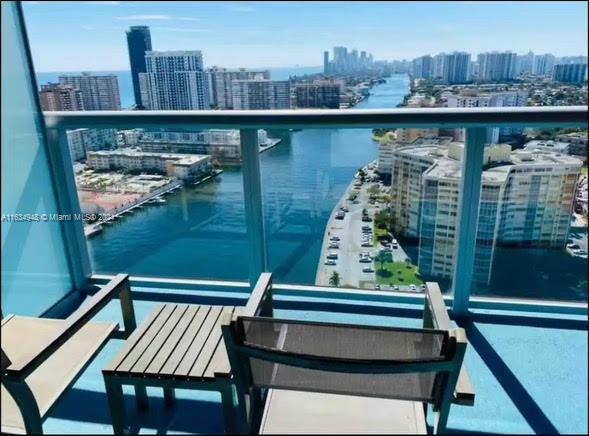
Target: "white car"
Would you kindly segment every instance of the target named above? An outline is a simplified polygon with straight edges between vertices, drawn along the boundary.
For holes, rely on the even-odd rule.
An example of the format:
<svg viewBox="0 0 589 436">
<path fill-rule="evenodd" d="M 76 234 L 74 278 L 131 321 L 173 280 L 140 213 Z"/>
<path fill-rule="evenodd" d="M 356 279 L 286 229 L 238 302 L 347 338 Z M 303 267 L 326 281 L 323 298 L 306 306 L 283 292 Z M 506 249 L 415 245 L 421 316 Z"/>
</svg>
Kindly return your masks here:
<svg viewBox="0 0 589 436">
<path fill-rule="evenodd" d="M 412 291 L 417 291 L 417 287 L 413 284 L 410 284 L 412 285 L 409 285 L 409 290 Z"/>
<path fill-rule="evenodd" d="M 330 243 L 328 247 L 328 248 L 333 249 L 339 249 L 339 244 L 335 243 Z"/>
<path fill-rule="evenodd" d="M 365 267 L 361 270 L 365 273 L 373 273 L 374 271 L 375 270 L 371 267 Z"/>
<path fill-rule="evenodd" d="M 333 266 L 337 265 L 337 262 L 335 260 L 331 259 L 325 261 L 325 265 L 328 265 Z"/>
</svg>

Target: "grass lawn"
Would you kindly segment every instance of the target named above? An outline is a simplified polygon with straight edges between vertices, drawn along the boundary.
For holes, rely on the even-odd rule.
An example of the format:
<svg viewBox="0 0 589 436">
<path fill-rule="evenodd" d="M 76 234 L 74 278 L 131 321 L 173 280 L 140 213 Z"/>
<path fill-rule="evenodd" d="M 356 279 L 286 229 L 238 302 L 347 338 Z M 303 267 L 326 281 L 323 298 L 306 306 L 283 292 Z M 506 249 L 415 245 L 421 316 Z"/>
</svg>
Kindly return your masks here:
<svg viewBox="0 0 589 436">
<path fill-rule="evenodd" d="M 380 238 L 387 235 L 388 233 L 386 229 L 382 229 L 376 226 L 374 226 L 374 235 L 376 240 L 380 240 Z"/>
<path fill-rule="evenodd" d="M 585 166 L 581 168 L 581 174 L 587 176 L 588 174 L 588 168 L 589 167 Z"/>
<path fill-rule="evenodd" d="M 380 270 L 380 262 L 375 262 L 375 266 L 377 282 L 379 284 L 407 285 L 413 284 L 420 285 L 424 283 L 420 276 L 416 265 L 411 264 L 404 262 L 384 262 L 384 270 Z"/>
</svg>

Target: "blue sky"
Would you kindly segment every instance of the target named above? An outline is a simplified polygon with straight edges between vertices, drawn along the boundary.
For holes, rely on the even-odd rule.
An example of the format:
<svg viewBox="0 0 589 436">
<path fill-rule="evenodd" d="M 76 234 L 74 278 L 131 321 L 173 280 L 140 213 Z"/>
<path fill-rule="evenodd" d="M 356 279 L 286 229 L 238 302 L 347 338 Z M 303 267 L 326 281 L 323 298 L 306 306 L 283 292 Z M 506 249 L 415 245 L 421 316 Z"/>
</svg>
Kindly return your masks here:
<svg viewBox="0 0 589 436">
<path fill-rule="evenodd" d="M 129 70 L 125 31 L 130 25 L 148 25 L 151 29 L 153 49 L 158 50 L 202 50 L 206 66 L 217 65 L 228 67 L 281 67 L 322 65 L 322 51 L 340 45 L 372 52 L 376 59 L 390 60 L 408 58 L 445 51 L 463 50 L 473 53 L 492 50 L 510 50 L 523 53 L 531 49 L 537 53 L 551 52 L 556 55 L 587 55 L 588 17 L 587 2 L 507 2 L 485 1 L 427 2 L 196 2 L 88 1 L 24 2 L 25 17 L 36 71 Z"/>
</svg>

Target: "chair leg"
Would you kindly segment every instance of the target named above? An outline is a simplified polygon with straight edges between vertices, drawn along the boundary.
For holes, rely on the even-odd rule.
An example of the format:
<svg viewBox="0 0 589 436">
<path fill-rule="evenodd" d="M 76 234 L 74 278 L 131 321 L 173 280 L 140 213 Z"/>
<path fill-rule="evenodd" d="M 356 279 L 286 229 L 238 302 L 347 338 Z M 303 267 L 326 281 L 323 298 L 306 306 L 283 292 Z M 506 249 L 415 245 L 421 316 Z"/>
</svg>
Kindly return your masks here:
<svg viewBox="0 0 589 436">
<path fill-rule="evenodd" d="M 174 405 L 175 401 L 175 393 L 174 388 L 166 387 L 163 388 L 164 398 L 164 402 L 166 406 L 166 407 L 170 407 Z"/>
<path fill-rule="evenodd" d="M 108 402 L 110 410 L 113 429 L 115 435 L 121 435 L 125 433 L 125 408 L 122 385 L 110 377 L 105 376 L 104 378 Z"/>
<path fill-rule="evenodd" d="M 37 403 L 31 390 L 24 380 L 13 381 L 3 380 L 3 385 L 16 403 L 23 419 L 26 434 L 43 434 L 42 421 Z"/>
<path fill-rule="evenodd" d="M 147 393 L 146 391 L 146 387 L 141 385 L 135 385 L 134 390 L 135 388 L 135 394 L 137 407 L 139 411 L 147 410 L 149 406 Z"/>
<path fill-rule="evenodd" d="M 234 403 L 233 389 L 233 385 L 229 382 L 221 384 L 220 391 L 222 399 L 222 403 L 224 420 L 225 434 L 234 434 L 239 430 L 236 427 L 236 423 Z"/>
</svg>

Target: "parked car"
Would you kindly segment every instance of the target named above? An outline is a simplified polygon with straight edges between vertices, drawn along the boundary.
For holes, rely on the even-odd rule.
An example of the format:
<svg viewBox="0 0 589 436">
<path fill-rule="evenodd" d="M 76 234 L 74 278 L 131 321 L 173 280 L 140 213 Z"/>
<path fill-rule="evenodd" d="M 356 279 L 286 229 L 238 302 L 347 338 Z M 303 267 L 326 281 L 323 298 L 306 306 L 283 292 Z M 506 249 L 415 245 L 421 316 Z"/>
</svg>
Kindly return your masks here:
<svg viewBox="0 0 589 436">
<path fill-rule="evenodd" d="M 336 252 L 328 252 L 330 253 L 326 256 L 327 258 L 328 259 L 338 259 L 338 253 Z"/>
<path fill-rule="evenodd" d="M 372 261 L 373 260 L 369 257 L 364 257 L 360 258 L 359 262 L 362 263 L 371 263 Z"/>
<path fill-rule="evenodd" d="M 337 265 L 337 262 L 336 261 L 332 259 L 329 259 L 325 261 L 324 264 L 327 265 L 333 266 Z"/>
<path fill-rule="evenodd" d="M 371 222 L 373 221 L 371 217 L 366 215 L 362 217 L 362 221 L 365 222 Z"/>
<path fill-rule="evenodd" d="M 328 248 L 333 249 L 339 249 L 339 245 L 340 244 L 336 243 L 333 242 L 329 244 Z"/>
<path fill-rule="evenodd" d="M 374 271 L 375 270 L 371 267 L 364 267 L 362 270 L 363 272 L 368 273 L 373 273 Z"/>
<path fill-rule="evenodd" d="M 413 284 L 409 285 L 410 292 L 411 291 L 417 291 L 417 287 Z"/>
<path fill-rule="evenodd" d="M 340 237 L 336 236 L 332 236 L 331 238 L 330 236 L 330 241 L 333 241 L 338 242 L 342 239 Z"/>
<path fill-rule="evenodd" d="M 369 241 L 365 241 L 367 242 L 362 242 L 361 246 L 364 247 L 373 247 L 373 243 Z"/>
<path fill-rule="evenodd" d="M 346 213 L 350 211 L 349 210 L 347 207 L 340 207 L 340 210 Z"/>
<path fill-rule="evenodd" d="M 581 247 L 577 244 L 573 243 L 574 244 L 568 244 L 567 247 L 573 250 L 581 249 L 579 248 Z"/>
<path fill-rule="evenodd" d="M 399 286 L 398 285 L 394 285 L 393 288 L 393 290 L 398 291 L 399 291 Z"/>
</svg>

